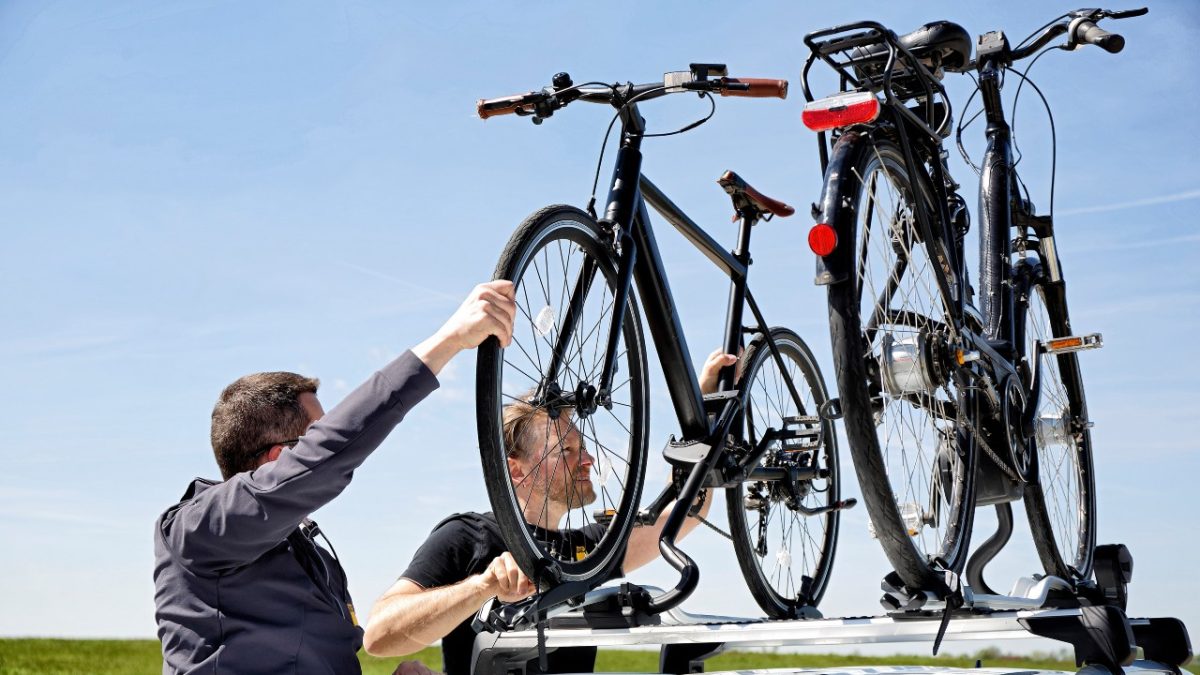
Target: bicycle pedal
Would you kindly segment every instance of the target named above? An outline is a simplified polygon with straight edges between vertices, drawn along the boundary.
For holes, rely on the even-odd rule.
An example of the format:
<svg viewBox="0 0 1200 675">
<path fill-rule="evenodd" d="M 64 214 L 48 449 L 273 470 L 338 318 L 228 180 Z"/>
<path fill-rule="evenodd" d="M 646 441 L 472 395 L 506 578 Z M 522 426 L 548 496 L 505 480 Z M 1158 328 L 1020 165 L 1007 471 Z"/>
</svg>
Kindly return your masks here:
<svg viewBox="0 0 1200 675">
<path fill-rule="evenodd" d="M 783 420 L 785 425 L 817 425 L 821 422 L 819 416 L 790 416 L 788 417 L 784 417 Z"/>
<path fill-rule="evenodd" d="M 602 509 L 594 511 L 593 516 L 593 520 L 598 524 L 604 525 L 606 527 L 609 525 L 617 513 L 615 509 Z"/>
<path fill-rule="evenodd" d="M 1039 342 L 1039 346 L 1044 354 L 1051 355 L 1063 354 L 1099 348 L 1103 346 L 1103 339 L 1101 333 L 1095 333 L 1082 336 L 1070 336 Z"/>
<path fill-rule="evenodd" d="M 672 438 L 667 444 L 663 451 L 663 457 L 669 461 L 687 464 L 696 464 L 703 460 L 711 450 L 712 446 L 701 441 L 678 441 Z"/>
</svg>

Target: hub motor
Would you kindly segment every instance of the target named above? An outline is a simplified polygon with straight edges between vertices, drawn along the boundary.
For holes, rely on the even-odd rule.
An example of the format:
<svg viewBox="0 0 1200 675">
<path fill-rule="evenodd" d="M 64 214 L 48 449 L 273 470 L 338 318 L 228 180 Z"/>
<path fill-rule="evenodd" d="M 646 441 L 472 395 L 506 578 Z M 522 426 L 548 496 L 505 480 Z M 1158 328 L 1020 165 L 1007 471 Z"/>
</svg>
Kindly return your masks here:
<svg viewBox="0 0 1200 675">
<path fill-rule="evenodd" d="M 931 393 L 946 381 L 945 370 L 941 367 L 939 355 L 943 351 L 940 340 L 922 328 L 918 334 L 906 336 L 898 339 L 891 333 L 885 333 L 882 340 L 882 350 L 880 365 L 884 391 L 895 397 L 911 393 Z"/>
</svg>

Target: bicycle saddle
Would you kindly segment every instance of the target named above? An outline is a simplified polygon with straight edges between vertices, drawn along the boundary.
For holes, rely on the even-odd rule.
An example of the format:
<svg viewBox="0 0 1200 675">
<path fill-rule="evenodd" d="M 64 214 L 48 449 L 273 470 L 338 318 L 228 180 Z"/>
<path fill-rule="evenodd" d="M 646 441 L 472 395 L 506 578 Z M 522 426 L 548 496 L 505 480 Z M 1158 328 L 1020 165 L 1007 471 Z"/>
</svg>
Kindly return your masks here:
<svg viewBox="0 0 1200 675">
<path fill-rule="evenodd" d="M 733 198 L 735 209 L 741 210 L 747 202 L 755 207 L 760 211 L 782 217 L 794 215 L 795 209 L 785 203 L 766 196 L 751 186 L 733 171 L 727 170 L 716 182 Z M 734 221 L 738 218 L 738 214 L 734 214 Z"/>
<path fill-rule="evenodd" d="M 898 37 L 898 42 L 918 59 L 932 62 L 951 72 L 964 72 L 971 61 L 972 38 L 961 25 L 947 21 L 936 21 L 928 23 L 909 33 Z M 861 47 L 856 54 L 858 58 L 887 55 L 887 47 L 883 44 Z"/>
</svg>

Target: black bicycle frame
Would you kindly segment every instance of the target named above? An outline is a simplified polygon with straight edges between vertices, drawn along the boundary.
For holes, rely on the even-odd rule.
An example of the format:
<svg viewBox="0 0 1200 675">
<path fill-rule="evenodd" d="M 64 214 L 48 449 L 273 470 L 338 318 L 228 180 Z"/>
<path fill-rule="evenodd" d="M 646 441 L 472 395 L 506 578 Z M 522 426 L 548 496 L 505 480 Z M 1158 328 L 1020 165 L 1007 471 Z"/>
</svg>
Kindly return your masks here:
<svg viewBox="0 0 1200 675">
<path fill-rule="evenodd" d="M 686 472 L 681 471 L 646 510 L 655 520 L 671 500 L 677 500 L 659 537 L 662 555 L 682 574 L 677 587 L 650 601 L 646 611 L 661 612 L 682 602 L 698 584 L 698 569 L 693 561 L 673 544 L 694 500 L 710 480 L 724 451 L 726 438 L 739 417 L 740 404 L 736 396 L 715 396 L 720 408 L 710 420 L 659 250 L 646 205 L 650 205 L 731 279 L 723 346 L 726 353 L 736 354 L 743 345 L 743 308 L 749 306 L 760 333 L 769 335 L 769 327 L 747 286 L 751 229 L 762 214 L 755 212 L 742 213 L 737 245 L 732 253 L 724 249 L 680 209 L 641 172 L 641 144 L 644 122 L 635 103 L 622 106 L 622 141 L 616 159 L 601 228 L 612 235 L 612 244 L 618 252 L 618 270 L 614 291 L 614 307 L 625 307 L 634 280 L 680 427 L 680 444 L 702 443 L 708 446 L 707 453 Z M 577 280 L 562 333 L 558 336 L 547 380 L 552 382 L 575 327 L 571 323 L 595 275 L 595 269 L 584 269 Z M 596 387 L 601 405 L 611 389 L 619 338 L 622 333 L 625 311 L 613 311 L 603 369 Z M 787 472 L 756 467 L 768 444 L 762 443 L 741 461 L 742 477 L 764 480 L 782 480 Z M 733 391 L 735 368 L 726 366 L 718 376 L 718 393 Z M 784 378 L 801 415 L 805 414 L 800 396 L 791 380 Z M 768 340 L 769 348 L 781 371 L 787 372 L 778 349 Z"/>
</svg>

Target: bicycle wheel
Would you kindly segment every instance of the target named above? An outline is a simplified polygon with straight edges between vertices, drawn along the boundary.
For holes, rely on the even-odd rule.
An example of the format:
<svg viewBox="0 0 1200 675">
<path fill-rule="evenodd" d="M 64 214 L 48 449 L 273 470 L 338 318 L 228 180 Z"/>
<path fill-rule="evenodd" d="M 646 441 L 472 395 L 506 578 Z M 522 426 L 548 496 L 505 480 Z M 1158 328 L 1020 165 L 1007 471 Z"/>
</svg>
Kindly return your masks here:
<svg viewBox="0 0 1200 675">
<path fill-rule="evenodd" d="M 1071 581 L 1086 580 L 1091 574 L 1096 533 L 1096 509 L 1090 431 L 1082 422 L 1088 419 L 1077 353 L 1040 357 L 1038 404 L 1034 418 L 1035 475 L 1025 486 L 1024 498 L 1034 542 L 1046 572 Z M 1025 361 L 1022 368 L 1026 386 L 1030 388 L 1035 365 L 1027 360 L 1034 354 L 1037 343 L 1071 334 L 1061 287 L 1038 283 L 1030 289 L 1025 315 Z"/>
<path fill-rule="evenodd" d="M 831 164 L 822 203 L 828 205 L 827 222 L 853 222 L 853 272 L 848 279 L 830 285 L 828 293 L 834 359 L 847 437 L 873 531 L 902 581 L 910 588 L 936 590 L 945 588 L 939 569 L 960 570 L 965 561 L 973 515 L 975 445 L 970 432 L 976 408 L 973 394 L 956 379 L 945 348 L 949 322 L 948 304 L 936 282 L 933 263 L 915 222 L 914 182 L 908 175 L 900 148 L 890 142 L 844 134 L 840 142 L 853 144 L 834 154 L 842 163 Z M 926 191 L 919 191 L 934 214 Z"/>
<path fill-rule="evenodd" d="M 477 410 L 481 458 L 489 497 L 506 544 L 521 569 L 544 590 L 556 584 L 571 581 L 605 581 L 599 575 L 616 566 L 635 516 L 644 478 L 648 425 L 647 385 L 641 320 L 632 296 L 623 308 L 615 308 L 616 263 L 594 220 L 576 208 L 558 205 L 538 210 L 519 226 L 501 255 L 494 278 L 514 280 L 518 308 L 512 343 L 506 349 L 490 339 L 479 348 L 477 360 Z M 598 391 L 612 317 L 615 311 L 624 311 L 622 332 L 617 341 L 615 372 L 609 401 Z"/>
<path fill-rule="evenodd" d="M 832 421 L 819 419 L 818 410 L 829 399 L 819 368 L 809 348 L 797 334 L 785 328 L 772 328 L 769 337 L 757 335 L 743 354 L 739 387 L 743 412 L 740 451 L 744 452 L 766 446 L 758 467 L 823 471 L 816 477 L 807 480 L 747 481 L 725 491 L 731 535 L 739 565 L 753 596 L 769 617 L 794 619 L 800 606 L 816 606 L 825 592 L 834 560 L 840 511 L 832 510 L 811 515 L 804 512 L 832 506 L 840 499 L 836 433 Z M 776 361 L 766 340 L 774 343 L 784 365 Z M 800 400 L 791 394 L 790 380 Z"/>
</svg>

